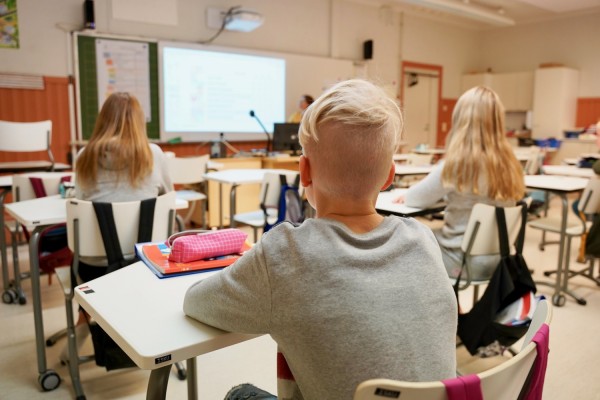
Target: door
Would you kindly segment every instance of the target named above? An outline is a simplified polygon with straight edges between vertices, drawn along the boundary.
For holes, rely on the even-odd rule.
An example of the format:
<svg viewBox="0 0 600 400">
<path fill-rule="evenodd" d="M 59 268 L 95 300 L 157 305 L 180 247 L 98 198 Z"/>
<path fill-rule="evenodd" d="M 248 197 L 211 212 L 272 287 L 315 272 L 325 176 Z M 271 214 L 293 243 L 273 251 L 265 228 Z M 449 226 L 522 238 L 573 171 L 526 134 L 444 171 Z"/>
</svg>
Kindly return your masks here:
<svg viewBox="0 0 600 400">
<path fill-rule="evenodd" d="M 403 87 L 404 100 L 402 105 L 404 112 L 405 127 L 404 134 L 404 140 L 407 142 L 406 149 L 410 151 L 420 144 L 425 144 L 432 148 L 436 146 L 437 136 L 438 100 L 439 77 L 433 74 L 426 74 L 418 72 L 405 71 L 404 80 L 404 89 Z"/>
</svg>

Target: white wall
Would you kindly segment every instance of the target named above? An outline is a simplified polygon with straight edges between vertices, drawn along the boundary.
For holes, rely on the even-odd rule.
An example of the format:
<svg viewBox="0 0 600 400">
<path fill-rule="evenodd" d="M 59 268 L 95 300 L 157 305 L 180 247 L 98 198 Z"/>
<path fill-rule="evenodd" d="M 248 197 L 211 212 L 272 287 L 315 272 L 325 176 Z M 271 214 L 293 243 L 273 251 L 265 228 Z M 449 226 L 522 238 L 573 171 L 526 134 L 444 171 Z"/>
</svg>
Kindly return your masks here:
<svg viewBox="0 0 600 400">
<path fill-rule="evenodd" d="M 456 98 L 460 96 L 460 79 L 463 74 L 478 66 L 479 55 L 482 45 L 478 32 L 468 29 L 464 29 L 453 25 L 443 24 L 437 21 L 413 15 L 404 15 L 403 21 L 402 44 L 403 51 L 402 56 L 403 60 L 407 61 L 438 65 L 443 66 L 442 97 L 447 98 Z"/>
<path fill-rule="evenodd" d="M 534 71 L 541 63 L 555 62 L 579 70 L 579 97 L 600 97 L 600 13 L 594 13 L 571 18 L 483 32 L 483 44 L 481 51 L 483 65 L 492 68 L 494 72 Z"/>
</svg>

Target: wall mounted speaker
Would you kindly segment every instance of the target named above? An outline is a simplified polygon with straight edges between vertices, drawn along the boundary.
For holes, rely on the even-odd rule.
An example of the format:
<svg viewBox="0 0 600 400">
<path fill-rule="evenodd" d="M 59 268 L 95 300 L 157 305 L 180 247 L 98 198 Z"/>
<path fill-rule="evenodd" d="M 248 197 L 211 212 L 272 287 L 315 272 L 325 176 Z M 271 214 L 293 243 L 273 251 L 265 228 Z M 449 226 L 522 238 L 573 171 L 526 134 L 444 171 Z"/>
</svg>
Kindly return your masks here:
<svg viewBox="0 0 600 400">
<path fill-rule="evenodd" d="M 372 59 L 373 55 L 373 40 L 368 40 L 363 42 L 363 58 L 364 60 L 368 60 Z"/>
<path fill-rule="evenodd" d="M 86 29 L 95 29 L 95 24 L 94 5 L 94 1 L 92 0 L 85 0 L 84 3 L 84 24 Z"/>
</svg>

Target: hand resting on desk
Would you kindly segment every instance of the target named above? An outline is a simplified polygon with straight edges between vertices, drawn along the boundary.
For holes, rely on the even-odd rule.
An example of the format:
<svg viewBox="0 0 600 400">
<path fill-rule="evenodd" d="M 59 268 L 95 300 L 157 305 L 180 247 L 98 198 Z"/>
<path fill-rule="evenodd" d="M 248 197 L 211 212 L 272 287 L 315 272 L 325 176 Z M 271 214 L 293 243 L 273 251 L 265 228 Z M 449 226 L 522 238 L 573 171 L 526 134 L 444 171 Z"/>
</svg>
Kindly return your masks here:
<svg viewBox="0 0 600 400">
<path fill-rule="evenodd" d="M 399 196 L 393 199 L 392 202 L 392 203 L 397 204 L 403 204 L 405 200 L 405 196 L 403 195 L 399 195 Z"/>
</svg>

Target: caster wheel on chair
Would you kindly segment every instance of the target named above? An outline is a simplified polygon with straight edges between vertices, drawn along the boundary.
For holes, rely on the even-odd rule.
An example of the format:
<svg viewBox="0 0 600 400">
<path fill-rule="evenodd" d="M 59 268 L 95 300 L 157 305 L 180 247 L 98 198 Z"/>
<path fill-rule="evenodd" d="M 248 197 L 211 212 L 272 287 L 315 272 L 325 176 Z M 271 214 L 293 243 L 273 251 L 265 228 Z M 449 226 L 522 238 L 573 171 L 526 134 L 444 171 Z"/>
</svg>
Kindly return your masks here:
<svg viewBox="0 0 600 400">
<path fill-rule="evenodd" d="M 581 305 L 586 305 L 587 303 L 588 302 L 584 299 L 578 298 L 580 299 L 576 299 L 577 303 Z"/>
<path fill-rule="evenodd" d="M 38 381 L 40 385 L 44 391 L 50 391 L 55 389 L 59 386 L 61 382 L 61 378 L 54 370 L 48 370 L 38 376 Z"/>
<path fill-rule="evenodd" d="M 26 297 L 24 295 L 20 295 L 18 298 L 18 303 L 21 305 L 25 305 L 27 301 Z"/>
<path fill-rule="evenodd" d="M 555 306 L 560 307 L 564 306 L 566 299 L 564 295 L 560 294 L 556 295 L 553 295 L 552 300 L 552 301 Z"/>
<path fill-rule="evenodd" d="M 11 304 L 16 303 L 18 296 L 16 290 L 12 288 L 8 288 L 10 289 L 5 290 L 2 295 L 2 301 L 6 304 Z"/>
</svg>

